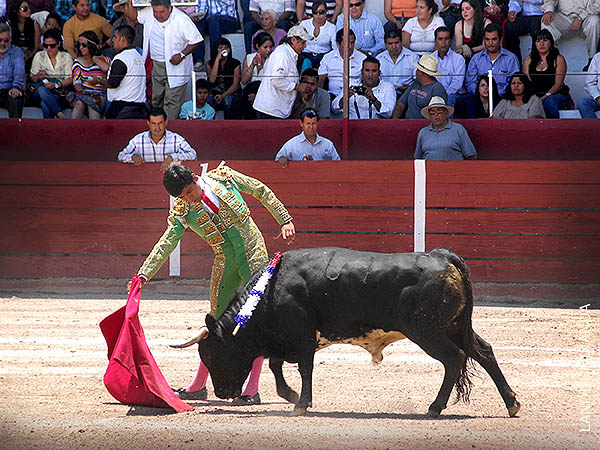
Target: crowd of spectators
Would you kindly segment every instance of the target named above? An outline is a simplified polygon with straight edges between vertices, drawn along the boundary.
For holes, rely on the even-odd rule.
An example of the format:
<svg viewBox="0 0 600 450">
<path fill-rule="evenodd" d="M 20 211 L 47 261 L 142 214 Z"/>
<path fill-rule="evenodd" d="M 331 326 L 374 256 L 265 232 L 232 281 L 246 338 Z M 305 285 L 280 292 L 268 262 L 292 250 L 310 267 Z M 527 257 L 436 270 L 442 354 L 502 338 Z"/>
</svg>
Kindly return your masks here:
<svg viewBox="0 0 600 450">
<path fill-rule="evenodd" d="M 321 119 L 339 116 L 346 99 L 351 119 L 380 118 L 410 119 L 425 118 L 422 112 L 434 97 L 442 98 L 452 118 L 507 117 L 558 118 L 561 110 L 578 108 L 583 118 L 593 117 L 600 108 L 600 89 L 598 45 L 600 37 L 600 0 L 384 0 L 385 24 L 365 8 L 365 0 L 349 0 L 349 28 L 350 81 L 349 98 L 343 99 L 343 27 L 342 0 L 239 0 L 199 0 L 197 5 L 173 6 L 170 0 L 150 0 L 147 7 L 135 7 L 130 0 L 0 0 L 0 107 L 7 108 L 10 117 L 21 117 L 24 105 L 40 106 L 44 118 L 66 118 L 65 110 L 70 109 L 70 118 L 144 118 L 150 108 L 163 108 L 168 119 L 211 119 L 221 110 L 225 119 L 300 118 L 305 108 L 313 108 Z M 567 62 L 559 50 L 560 40 L 567 33 L 578 33 L 585 38 L 589 60 L 583 70 L 588 72 L 585 88 L 588 94 L 575 104 L 565 81 Z M 243 28 L 246 55 L 233 55 L 232 43 L 222 35 L 238 31 Z M 193 72 L 200 79 L 195 93 L 196 106 L 184 102 Z M 533 46 L 530 55 L 521 55 L 519 36 L 530 34 Z M 205 61 L 205 41 L 210 42 L 210 58 Z M 485 74 L 492 70 L 492 86 Z"/>
</svg>

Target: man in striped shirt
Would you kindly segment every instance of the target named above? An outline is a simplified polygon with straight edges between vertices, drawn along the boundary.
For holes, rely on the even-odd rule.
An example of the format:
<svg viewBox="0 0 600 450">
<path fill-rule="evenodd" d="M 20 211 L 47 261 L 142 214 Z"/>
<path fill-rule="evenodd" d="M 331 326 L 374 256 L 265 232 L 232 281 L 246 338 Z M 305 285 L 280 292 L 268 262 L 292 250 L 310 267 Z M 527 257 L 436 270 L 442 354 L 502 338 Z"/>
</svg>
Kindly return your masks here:
<svg viewBox="0 0 600 450">
<path fill-rule="evenodd" d="M 126 147 L 118 154 L 118 161 L 128 163 L 132 163 L 136 166 L 142 165 L 145 162 L 163 162 L 160 166 L 161 171 L 165 172 L 169 165 L 174 161 L 191 160 L 195 160 L 197 156 L 195 151 L 183 137 L 176 133 L 167 130 L 166 127 L 168 122 L 166 112 L 161 108 L 153 108 L 150 112 L 147 122 L 149 130 L 138 134 L 132 138 Z"/>
</svg>

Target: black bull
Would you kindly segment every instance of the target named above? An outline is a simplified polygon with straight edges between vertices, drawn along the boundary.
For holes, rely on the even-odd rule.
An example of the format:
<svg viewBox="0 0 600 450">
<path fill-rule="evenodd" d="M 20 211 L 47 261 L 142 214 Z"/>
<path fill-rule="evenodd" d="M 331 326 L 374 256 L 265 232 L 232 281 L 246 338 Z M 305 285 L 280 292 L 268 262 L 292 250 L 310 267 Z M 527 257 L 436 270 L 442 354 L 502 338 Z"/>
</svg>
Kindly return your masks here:
<svg viewBox="0 0 600 450">
<path fill-rule="evenodd" d="M 437 417 L 446 406 L 452 390 L 456 386 L 457 397 L 467 401 L 470 393 L 469 364 L 471 358 L 478 362 L 490 375 L 504 400 L 510 416 L 517 415 L 520 405 L 497 364 L 491 346 L 472 330 L 473 295 L 468 269 L 462 258 L 447 250 L 438 249 L 428 253 L 385 254 L 354 251 L 340 248 L 316 248 L 285 252 L 247 326 L 232 334 L 236 324 L 234 319 L 262 271 L 258 271 L 235 296 L 227 309 L 218 320 L 207 314 L 208 337 L 199 342 L 199 352 L 211 374 L 216 395 L 220 398 L 238 397 L 256 356 L 270 357 L 269 365 L 275 376 L 278 394 L 295 405 L 293 415 L 303 415 L 312 404 L 312 376 L 315 351 L 334 343 L 349 343 L 361 346 L 371 353 L 375 362 L 381 362 L 383 349 L 391 343 L 404 338 L 410 339 L 428 354 L 443 364 L 445 373 L 438 395 L 429 407 L 428 416 Z M 298 364 L 302 385 L 300 397 L 287 385 L 282 372 L 283 361 Z"/>
</svg>

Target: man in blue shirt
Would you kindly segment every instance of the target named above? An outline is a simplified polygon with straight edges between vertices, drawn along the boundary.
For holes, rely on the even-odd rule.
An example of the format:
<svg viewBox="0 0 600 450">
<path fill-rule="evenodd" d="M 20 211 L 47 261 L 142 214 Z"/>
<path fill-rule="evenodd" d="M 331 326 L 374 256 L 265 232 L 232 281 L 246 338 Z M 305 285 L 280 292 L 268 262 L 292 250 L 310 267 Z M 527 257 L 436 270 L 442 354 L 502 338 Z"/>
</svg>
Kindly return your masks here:
<svg viewBox="0 0 600 450">
<path fill-rule="evenodd" d="M 292 138 L 285 143 L 277 154 L 275 160 L 279 162 L 283 168 L 287 168 L 289 160 L 299 161 L 322 160 L 341 160 L 333 143 L 328 139 L 318 135 L 317 130 L 318 130 L 319 114 L 314 108 L 308 108 L 301 114 L 300 123 L 303 132 Z"/>
<path fill-rule="evenodd" d="M 20 48 L 11 44 L 12 35 L 10 25 L 1 22 L 0 27 L 0 107 L 8 109 L 9 118 L 21 118 L 23 109 L 24 98 L 23 93 L 25 81 L 25 77 L 24 54 Z"/>
<path fill-rule="evenodd" d="M 492 23 L 486 26 L 484 30 L 484 42 L 485 50 L 475 54 L 468 65 L 466 81 L 465 82 L 468 93 L 474 95 L 476 91 L 477 81 L 480 75 L 485 74 L 491 69 L 497 84 L 499 95 L 503 97 L 508 85 L 509 77 L 514 73 L 520 71 L 520 64 L 514 54 L 501 47 L 502 30 L 499 25 Z"/>
<path fill-rule="evenodd" d="M 378 17 L 364 10 L 364 0 L 349 0 L 350 14 L 350 27 L 356 35 L 356 50 L 357 50 L 369 56 L 376 56 L 385 49 L 383 25 Z M 343 14 L 339 14 L 336 23 L 336 30 L 342 29 L 344 24 L 344 19 Z"/>
<path fill-rule="evenodd" d="M 436 29 L 434 33 L 436 42 L 436 50 L 432 53 L 438 60 L 438 69 L 444 76 L 437 78 L 445 89 L 448 96 L 448 105 L 454 107 L 457 100 L 466 94 L 464 87 L 464 74 L 466 70 L 466 65 L 464 57 L 450 48 L 451 42 L 451 36 L 450 29 L 445 26 L 441 26 Z"/>
</svg>

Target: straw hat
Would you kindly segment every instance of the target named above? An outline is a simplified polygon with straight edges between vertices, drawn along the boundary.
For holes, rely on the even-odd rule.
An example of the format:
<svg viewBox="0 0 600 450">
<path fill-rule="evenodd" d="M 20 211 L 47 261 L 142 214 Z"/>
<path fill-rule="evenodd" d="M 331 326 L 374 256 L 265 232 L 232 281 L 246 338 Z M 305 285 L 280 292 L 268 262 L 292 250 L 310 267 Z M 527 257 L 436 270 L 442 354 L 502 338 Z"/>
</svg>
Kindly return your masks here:
<svg viewBox="0 0 600 450">
<path fill-rule="evenodd" d="M 433 107 L 441 108 L 445 108 L 450 117 L 454 112 L 454 108 L 450 106 L 446 105 L 446 104 L 443 98 L 438 96 L 434 96 L 430 101 L 428 106 L 421 109 L 421 113 L 426 119 L 431 119 L 431 115 L 429 113 L 429 109 Z"/>
<path fill-rule="evenodd" d="M 437 58 L 430 54 L 425 53 L 419 59 L 418 63 L 412 62 L 410 63 L 419 70 L 431 76 L 435 77 L 442 76 L 442 73 L 438 71 L 438 62 Z"/>
</svg>

